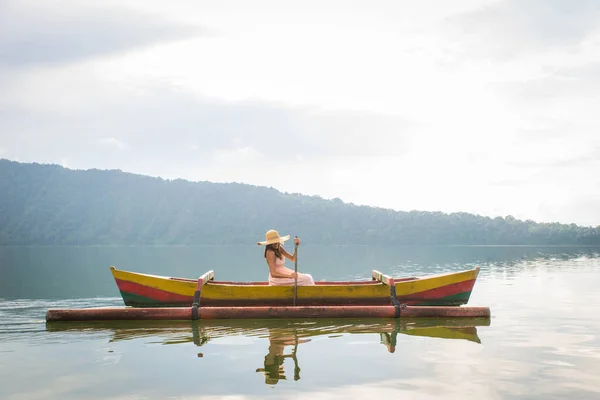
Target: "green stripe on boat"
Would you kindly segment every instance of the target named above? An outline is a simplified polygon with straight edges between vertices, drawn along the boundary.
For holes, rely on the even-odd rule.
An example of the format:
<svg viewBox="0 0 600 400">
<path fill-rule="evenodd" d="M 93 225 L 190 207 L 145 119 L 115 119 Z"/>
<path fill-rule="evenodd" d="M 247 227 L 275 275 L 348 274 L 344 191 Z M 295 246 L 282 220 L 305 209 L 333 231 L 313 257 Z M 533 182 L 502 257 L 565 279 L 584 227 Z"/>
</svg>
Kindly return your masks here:
<svg viewBox="0 0 600 400">
<path fill-rule="evenodd" d="M 429 300 L 425 300 L 415 305 L 427 306 L 428 305 L 437 305 L 450 306 L 466 304 L 470 298 L 471 292 L 463 292 L 465 293 L 460 293 L 448 296 L 441 299 Z"/>
</svg>

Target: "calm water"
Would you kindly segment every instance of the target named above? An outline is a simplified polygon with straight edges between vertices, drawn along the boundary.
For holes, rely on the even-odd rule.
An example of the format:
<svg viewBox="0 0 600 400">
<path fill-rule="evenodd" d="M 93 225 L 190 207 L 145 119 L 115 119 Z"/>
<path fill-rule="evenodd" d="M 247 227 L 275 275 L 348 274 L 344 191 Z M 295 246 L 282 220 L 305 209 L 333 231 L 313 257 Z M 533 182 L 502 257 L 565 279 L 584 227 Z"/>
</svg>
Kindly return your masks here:
<svg viewBox="0 0 600 400">
<path fill-rule="evenodd" d="M 277 320 L 190 322 L 65 323 L 46 324 L 44 318 L 47 308 L 122 305 L 108 266 L 137 271 L 193 278 L 212 268 L 218 280 L 264 280 L 267 271 L 259 248 L 230 247 L 0 247 L 0 399 L 241 399 L 276 398 L 338 399 L 399 397 L 409 399 L 563 399 L 600 399 L 600 249 L 589 248 L 485 247 L 300 247 L 299 270 L 312 273 L 315 279 L 341 280 L 370 278 L 372 268 L 397 276 L 446 272 L 480 266 L 482 270 L 469 304 L 491 306 L 492 320 Z"/>
</svg>

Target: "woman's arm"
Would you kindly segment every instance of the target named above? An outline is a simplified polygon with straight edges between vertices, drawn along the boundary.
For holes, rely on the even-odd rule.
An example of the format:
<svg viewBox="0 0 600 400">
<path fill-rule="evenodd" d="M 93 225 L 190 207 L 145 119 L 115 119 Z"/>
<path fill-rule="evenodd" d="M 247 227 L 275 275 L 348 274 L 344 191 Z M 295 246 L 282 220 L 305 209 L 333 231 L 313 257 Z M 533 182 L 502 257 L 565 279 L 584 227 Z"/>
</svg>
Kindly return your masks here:
<svg viewBox="0 0 600 400">
<path fill-rule="evenodd" d="M 280 246 L 280 250 L 285 257 L 292 261 L 295 261 L 296 259 L 296 253 L 295 253 L 292 255 L 284 249 L 282 245 Z M 294 244 L 299 245 L 300 245 L 300 241 L 297 236 L 294 239 Z"/>
<path fill-rule="evenodd" d="M 295 259 L 296 255 L 295 254 L 293 255 L 288 252 L 281 246 L 280 245 L 280 250 L 283 256 L 284 256 L 290 260 L 293 261 L 295 261 L 296 257 Z"/>
</svg>

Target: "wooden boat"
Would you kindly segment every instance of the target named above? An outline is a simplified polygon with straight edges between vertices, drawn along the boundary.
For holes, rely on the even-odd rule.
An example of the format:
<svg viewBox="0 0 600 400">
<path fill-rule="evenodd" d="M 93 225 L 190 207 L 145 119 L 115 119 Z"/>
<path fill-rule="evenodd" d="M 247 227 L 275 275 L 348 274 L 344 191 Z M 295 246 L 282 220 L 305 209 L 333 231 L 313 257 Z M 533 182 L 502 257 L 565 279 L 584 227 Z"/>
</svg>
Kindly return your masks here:
<svg viewBox="0 0 600 400">
<path fill-rule="evenodd" d="M 294 300 L 294 286 L 272 286 L 265 282 L 234 282 L 214 280 L 214 271 L 209 271 L 197 279 L 175 278 L 120 270 L 110 266 L 111 271 L 126 306 L 139 307 L 188 307 L 195 303 L 202 307 L 285 306 L 292 305 Z M 296 305 L 303 306 L 372 305 L 382 305 L 399 304 L 423 306 L 456 306 L 467 304 L 479 272 L 479 267 L 470 270 L 420 277 L 393 278 L 373 269 L 371 280 L 318 282 L 313 286 L 298 286 L 297 291 Z"/>
</svg>

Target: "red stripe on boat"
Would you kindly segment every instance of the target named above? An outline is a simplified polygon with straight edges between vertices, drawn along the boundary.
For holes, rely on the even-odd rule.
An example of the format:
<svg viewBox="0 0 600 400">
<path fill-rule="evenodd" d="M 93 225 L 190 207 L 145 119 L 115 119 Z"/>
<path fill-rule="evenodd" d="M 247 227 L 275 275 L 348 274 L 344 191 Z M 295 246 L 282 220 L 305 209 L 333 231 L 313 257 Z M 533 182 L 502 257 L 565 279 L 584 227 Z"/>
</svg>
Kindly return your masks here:
<svg viewBox="0 0 600 400">
<path fill-rule="evenodd" d="M 191 304 L 193 297 L 177 294 L 146 286 L 136 283 L 118 279 L 115 280 L 120 291 L 128 292 L 132 294 L 149 298 L 158 302 L 171 303 L 180 303 Z"/>
</svg>

